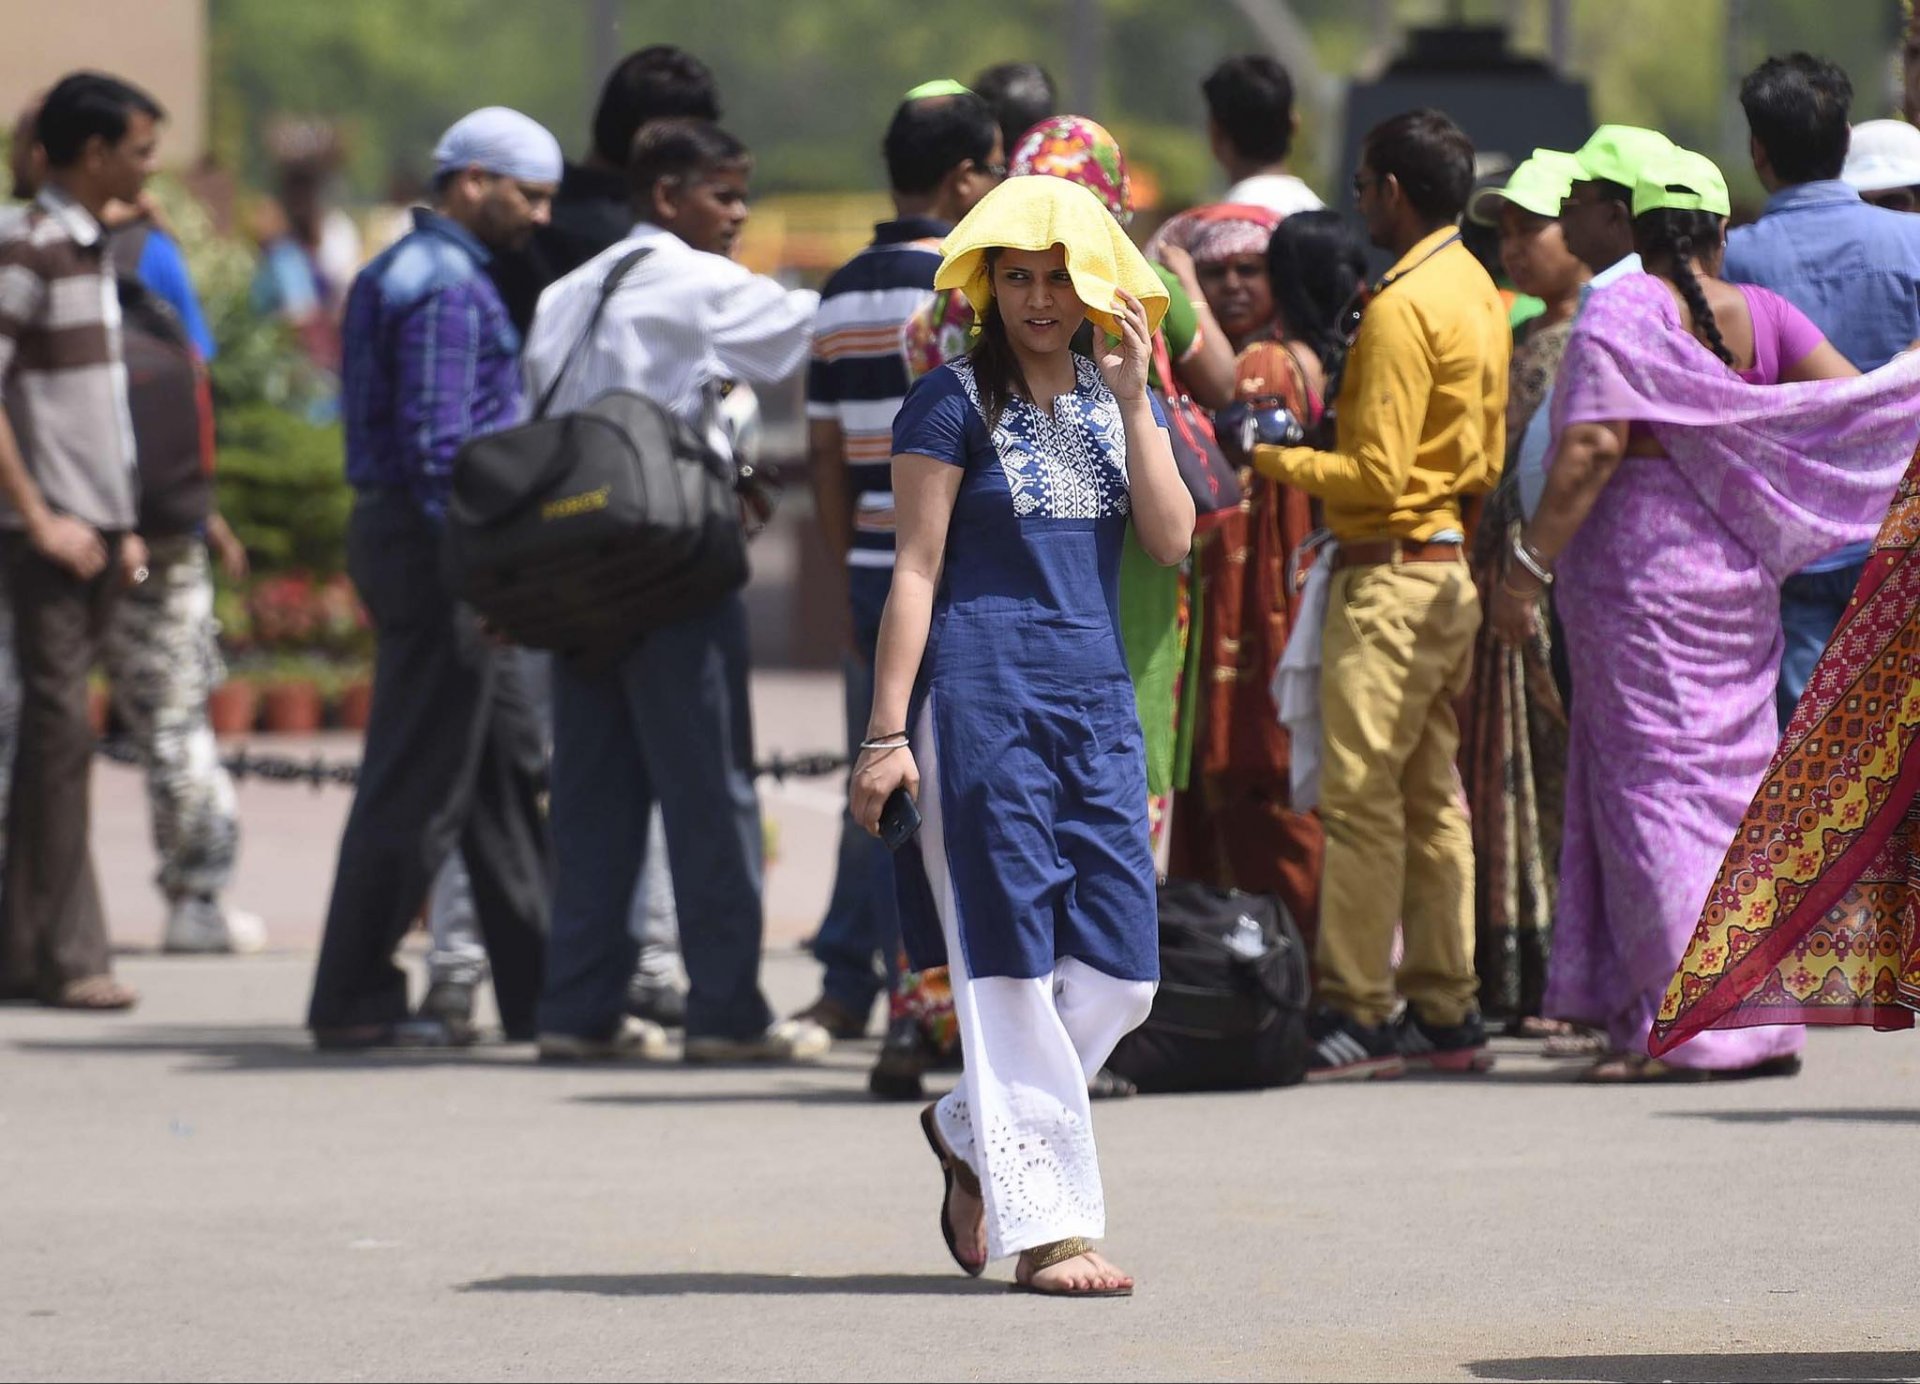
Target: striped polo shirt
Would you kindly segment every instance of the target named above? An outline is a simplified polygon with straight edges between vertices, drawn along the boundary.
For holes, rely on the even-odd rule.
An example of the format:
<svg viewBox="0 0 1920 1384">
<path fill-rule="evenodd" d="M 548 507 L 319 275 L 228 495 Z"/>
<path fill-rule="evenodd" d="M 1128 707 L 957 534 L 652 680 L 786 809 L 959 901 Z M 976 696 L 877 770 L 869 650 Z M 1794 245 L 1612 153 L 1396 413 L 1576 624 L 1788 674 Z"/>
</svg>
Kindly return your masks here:
<svg viewBox="0 0 1920 1384">
<path fill-rule="evenodd" d="M 106 531 L 130 531 L 136 522 L 137 490 L 134 445 L 121 343 L 121 312 L 115 283 L 98 221 L 57 186 L 49 184 L 22 215 L 0 229 L 0 380 L 4 380 L 5 404 L 27 470 L 50 509 Z M 20 529 L 23 517 L 0 500 L 0 527 Z"/>
<path fill-rule="evenodd" d="M 808 379 L 808 418 L 835 422 L 841 427 L 855 511 L 850 567 L 890 568 L 894 560 L 894 509 L 890 472 L 892 424 L 911 381 L 902 342 L 906 323 L 930 301 L 941 256 L 938 244 L 951 228 L 946 222 L 916 215 L 878 224 L 873 242 L 827 280 L 822 292 Z"/>
</svg>

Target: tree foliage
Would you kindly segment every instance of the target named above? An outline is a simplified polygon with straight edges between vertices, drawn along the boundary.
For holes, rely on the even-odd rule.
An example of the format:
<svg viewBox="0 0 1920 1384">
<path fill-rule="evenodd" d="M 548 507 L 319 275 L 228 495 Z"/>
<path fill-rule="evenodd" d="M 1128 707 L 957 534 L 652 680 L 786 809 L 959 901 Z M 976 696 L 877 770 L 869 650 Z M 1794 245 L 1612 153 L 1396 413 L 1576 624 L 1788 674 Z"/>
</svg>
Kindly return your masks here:
<svg viewBox="0 0 1920 1384">
<path fill-rule="evenodd" d="M 224 162 L 260 180 L 266 169 L 258 135 L 274 113 L 331 117 L 349 137 L 351 185 L 363 197 L 381 196 L 396 171 L 419 175 L 438 132 L 479 104 L 513 104 L 549 124 L 571 152 L 580 150 L 605 53 L 591 51 L 592 0 L 337 0 L 303 6 L 280 0 L 212 0 L 215 145 Z M 758 150 L 762 191 L 872 188 L 880 176 L 877 137 L 901 91 L 936 74 L 965 78 L 991 62 L 1018 57 L 1042 61 L 1067 87 L 1075 51 L 1093 40 L 1069 26 L 1081 9 L 1069 0 L 966 0 L 966 4 L 903 4 L 893 0 L 615 0 L 619 50 L 668 41 L 700 53 L 721 79 L 729 123 Z M 1900 0 L 1746 0 L 1744 48 L 1730 72 L 1724 34 L 1729 0 L 1575 0 L 1572 68 L 1591 81 L 1597 117 L 1661 127 L 1742 171 L 1743 129 L 1729 104 L 1740 72 L 1767 52 L 1809 47 L 1840 60 L 1855 77 L 1861 119 L 1892 110 L 1891 59 Z M 1091 110 L 1148 158 L 1170 201 L 1191 200 L 1221 187 L 1206 153 L 1199 79 L 1221 58 L 1258 42 L 1237 4 L 1224 0 L 1100 0 L 1103 80 Z M 1370 7 L 1347 0 L 1291 0 L 1328 71 L 1344 79 L 1376 59 Z M 1517 14 L 1516 46 L 1541 53 L 1547 44 L 1547 1 L 1472 0 L 1460 8 L 1470 21 L 1503 22 Z M 1437 22 L 1456 9 L 1451 0 L 1397 0 L 1389 9 L 1400 25 Z M 1299 149 L 1308 171 L 1326 186 L 1345 174 L 1316 166 L 1326 144 L 1310 118 Z"/>
</svg>

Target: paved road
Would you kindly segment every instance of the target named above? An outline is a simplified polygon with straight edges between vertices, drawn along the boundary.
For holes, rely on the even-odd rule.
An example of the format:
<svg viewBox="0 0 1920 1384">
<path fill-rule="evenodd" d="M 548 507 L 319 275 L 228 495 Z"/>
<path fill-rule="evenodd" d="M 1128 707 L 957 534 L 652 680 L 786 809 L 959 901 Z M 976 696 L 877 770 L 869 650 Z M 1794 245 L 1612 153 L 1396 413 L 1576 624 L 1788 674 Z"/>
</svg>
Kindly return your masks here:
<svg viewBox="0 0 1920 1384">
<path fill-rule="evenodd" d="M 294 1028 L 311 962 L 296 950 L 247 961 L 129 957 L 123 970 L 149 997 L 130 1017 L 91 1017 L 0 1007 L 0 1378 L 371 1378 L 1788 1380 L 1920 1378 L 1908 1172 L 1920 1119 L 1920 1048 L 1910 1036 L 1820 1033 L 1801 1080 L 1715 1088 L 1591 1091 L 1568 1086 L 1549 1063 L 1511 1052 L 1493 1079 L 1131 1101 L 1099 1109 L 1115 1254 L 1140 1276 L 1132 1301 L 1060 1303 L 1021 1298 L 952 1270 L 934 1228 L 938 1178 L 906 1108 L 870 1102 L 861 1084 L 871 1045 L 851 1045 L 820 1070 L 540 1069 L 518 1048 L 357 1059 L 313 1055 Z M 815 979 L 801 956 L 771 953 L 766 976 L 776 1004 L 804 1001 Z"/>
</svg>

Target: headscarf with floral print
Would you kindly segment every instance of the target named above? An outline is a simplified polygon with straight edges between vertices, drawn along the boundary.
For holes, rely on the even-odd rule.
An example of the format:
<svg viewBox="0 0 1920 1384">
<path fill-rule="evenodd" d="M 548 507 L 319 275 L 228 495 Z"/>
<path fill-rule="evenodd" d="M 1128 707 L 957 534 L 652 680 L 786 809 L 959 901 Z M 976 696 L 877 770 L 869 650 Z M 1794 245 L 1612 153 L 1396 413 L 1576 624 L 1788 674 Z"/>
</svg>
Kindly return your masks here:
<svg viewBox="0 0 1920 1384">
<path fill-rule="evenodd" d="M 1163 224 L 1149 240 L 1146 253 L 1153 258 L 1162 246 L 1172 245 L 1185 250 L 1197 264 L 1214 263 L 1247 255 L 1265 255 L 1272 234 L 1282 218 L 1280 214 L 1262 206 L 1221 202 L 1194 208 L 1176 215 Z"/>
<path fill-rule="evenodd" d="M 1105 128 L 1087 117 L 1064 115 L 1050 117 L 1031 128 L 1021 137 L 1009 160 L 1009 176 L 1048 175 L 1071 181 L 1094 193 L 1123 227 L 1131 220 L 1133 208 L 1131 187 L 1124 159 L 1117 141 Z"/>
</svg>

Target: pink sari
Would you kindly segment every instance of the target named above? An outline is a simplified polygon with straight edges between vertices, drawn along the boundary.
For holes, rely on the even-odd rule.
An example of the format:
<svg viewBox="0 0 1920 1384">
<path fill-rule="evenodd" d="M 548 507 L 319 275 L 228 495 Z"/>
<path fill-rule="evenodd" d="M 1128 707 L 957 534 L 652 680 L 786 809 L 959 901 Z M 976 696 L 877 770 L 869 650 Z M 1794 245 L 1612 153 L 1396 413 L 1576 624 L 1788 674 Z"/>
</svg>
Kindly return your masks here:
<svg viewBox="0 0 1920 1384">
<path fill-rule="evenodd" d="M 1857 380 L 1762 386 L 1746 384 L 1682 329 L 1671 294 L 1659 280 L 1643 274 L 1594 294 L 1574 329 L 1556 390 L 1554 433 L 1576 423 L 1628 421 L 1645 425 L 1666 455 L 1625 457 L 1561 560 L 1556 598 L 1566 632 L 1574 685 L 1560 894 L 1544 1012 L 1604 1028 L 1615 1051 L 1644 1052 L 1657 1008 L 1695 926 L 1731 838 L 1779 740 L 1772 698 L 1782 643 L 1777 594 L 1782 579 L 1828 551 L 1871 537 L 1920 435 L 1920 356 L 1908 356 Z M 1664 1055 L 1675 1066 L 1736 1069 L 1797 1051 L 1804 1035 L 1796 1026 L 1703 1034 Z"/>
</svg>

